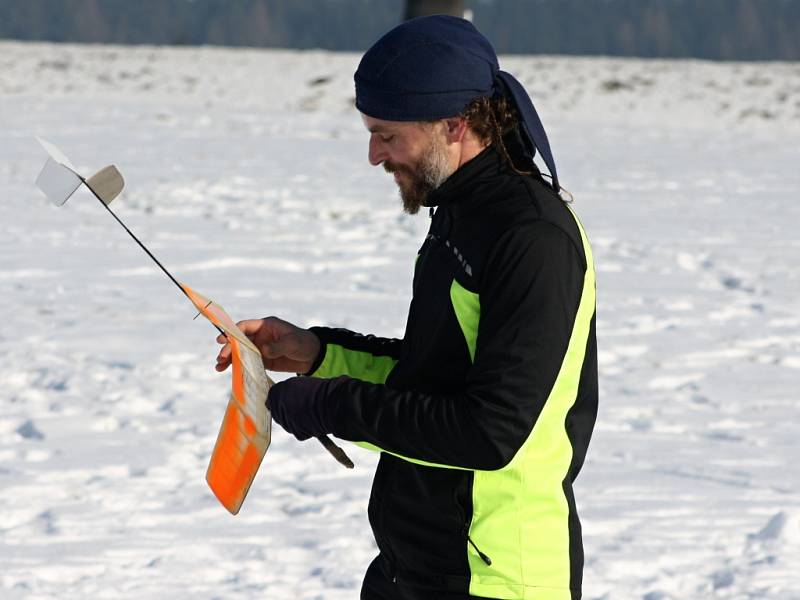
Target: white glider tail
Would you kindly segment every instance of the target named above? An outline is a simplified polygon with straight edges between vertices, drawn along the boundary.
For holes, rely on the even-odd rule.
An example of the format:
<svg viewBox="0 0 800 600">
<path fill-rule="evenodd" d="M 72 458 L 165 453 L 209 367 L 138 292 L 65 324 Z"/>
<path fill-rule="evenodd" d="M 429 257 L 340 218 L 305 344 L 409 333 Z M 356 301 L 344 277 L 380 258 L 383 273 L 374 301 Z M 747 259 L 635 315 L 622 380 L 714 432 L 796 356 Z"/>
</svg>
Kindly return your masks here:
<svg viewBox="0 0 800 600">
<path fill-rule="evenodd" d="M 107 205 L 111 203 L 121 192 L 124 187 L 124 180 L 118 169 L 112 165 L 103 168 L 88 179 L 81 176 L 69 160 L 60 149 L 53 144 L 40 138 L 36 138 L 49 155 L 49 157 L 36 180 L 36 185 L 55 206 L 62 206 L 71 197 L 81 184 L 85 184 L 91 191 Z"/>
</svg>

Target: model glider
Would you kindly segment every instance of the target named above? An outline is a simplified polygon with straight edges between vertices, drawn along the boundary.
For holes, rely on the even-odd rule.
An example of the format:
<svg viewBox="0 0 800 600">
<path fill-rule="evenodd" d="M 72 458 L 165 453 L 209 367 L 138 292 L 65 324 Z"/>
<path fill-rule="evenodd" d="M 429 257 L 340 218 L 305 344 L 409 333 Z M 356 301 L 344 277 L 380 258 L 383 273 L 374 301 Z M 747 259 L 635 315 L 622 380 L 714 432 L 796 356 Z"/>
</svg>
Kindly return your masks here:
<svg viewBox="0 0 800 600">
<path fill-rule="evenodd" d="M 36 185 L 55 206 L 62 206 L 83 184 L 146 253 L 194 305 L 200 313 L 230 341 L 232 352 L 232 380 L 231 393 L 206 475 L 207 482 L 219 501 L 233 514 L 237 514 L 245 498 L 269 446 L 271 437 L 271 417 L 268 407 L 268 391 L 272 384 L 264 369 L 260 352 L 235 324 L 222 307 L 185 285 L 178 282 L 111 209 L 109 205 L 124 189 L 124 180 L 118 169 L 113 165 L 105 167 L 89 178 L 84 178 L 56 146 L 44 140 L 37 138 L 49 157 L 36 180 Z M 339 462 L 348 468 L 353 468 L 353 464 L 341 448 L 324 435 L 318 439 Z"/>
</svg>

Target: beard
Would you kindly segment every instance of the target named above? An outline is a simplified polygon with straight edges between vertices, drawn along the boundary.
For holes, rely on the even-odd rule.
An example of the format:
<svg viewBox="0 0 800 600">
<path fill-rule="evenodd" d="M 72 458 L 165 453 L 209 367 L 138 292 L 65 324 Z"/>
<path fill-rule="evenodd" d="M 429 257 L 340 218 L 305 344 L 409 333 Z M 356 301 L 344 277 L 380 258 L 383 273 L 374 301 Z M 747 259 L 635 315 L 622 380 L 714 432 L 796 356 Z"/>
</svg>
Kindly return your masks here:
<svg viewBox="0 0 800 600">
<path fill-rule="evenodd" d="M 405 212 L 412 215 L 416 214 L 422 206 L 425 206 L 430 194 L 444 183 L 452 173 L 449 166 L 449 158 L 444 137 L 434 134 L 431 138 L 431 142 L 429 146 L 423 153 L 415 165 L 411 167 L 384 162 L 383 166 L 387 173 L 395 173 L 395 180 L 398 186 L 403 206 Z"/>
</svg>

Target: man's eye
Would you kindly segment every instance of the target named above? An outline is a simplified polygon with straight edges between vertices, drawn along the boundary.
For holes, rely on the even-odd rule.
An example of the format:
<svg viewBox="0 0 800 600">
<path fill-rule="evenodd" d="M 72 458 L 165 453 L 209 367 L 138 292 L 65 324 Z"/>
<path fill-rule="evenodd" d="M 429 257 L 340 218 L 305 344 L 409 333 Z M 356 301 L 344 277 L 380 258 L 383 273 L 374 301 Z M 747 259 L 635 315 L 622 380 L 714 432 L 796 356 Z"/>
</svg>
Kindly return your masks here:
<svg viewBox="0 0 800 600">
<path fill-rule="evenodd" d="M 392 135 L 387 135 L 389 136 L 379 136 L 381 137 L 381 141 L 385 143 L 391 142 L 394 138 L 396 136 Z"/>
</svg>

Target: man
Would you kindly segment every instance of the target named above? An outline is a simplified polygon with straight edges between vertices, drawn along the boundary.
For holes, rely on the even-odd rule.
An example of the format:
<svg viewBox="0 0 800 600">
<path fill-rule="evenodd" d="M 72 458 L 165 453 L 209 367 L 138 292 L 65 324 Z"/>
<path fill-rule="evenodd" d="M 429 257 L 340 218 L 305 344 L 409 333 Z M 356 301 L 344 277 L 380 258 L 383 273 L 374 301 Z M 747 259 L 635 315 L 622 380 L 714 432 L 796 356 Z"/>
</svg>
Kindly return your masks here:
<svg viewBox="0 0 800 600">
<path fill-rule="evenodd" d="M 347 330 L 318 327 L 305 330 L 275 318 L 241 322 L 240 326 L 262 351 L 266 369 L 306 374 L 274 385 L 268 397 L 274 419 L 301 440 L 330 433 L 382 452 L 372 488 L 369 516 L 380 553 L 368 569 L 361 592 L 363 599 L 492 598 L 579 599 L 583 564 L 581 531 L 571 487 L 584 459 L 597 411 L 594 271 L 588 242 L 574 215 L 560 196 L 556 171 L 545 133 L 527 94 L 513 77 L 499 69 L 492 45 L 467 21 L 442 15 L 411 20 L 389 32 L 364 55 L 355 75 L 357 104 L 369 134 L 369 161 L 394 174 L 406 212 L 415 213 L 423 206 L 435 207 L 428 235 L 418 254 L 406 331 L 402 340 L 360 335 Z M 552 176 L 548 184 L 532 161 L 537 149 Z M 218 358 L 218 371 L 230 365 L 230 349 L 225 345 Z"/>
</svg>

